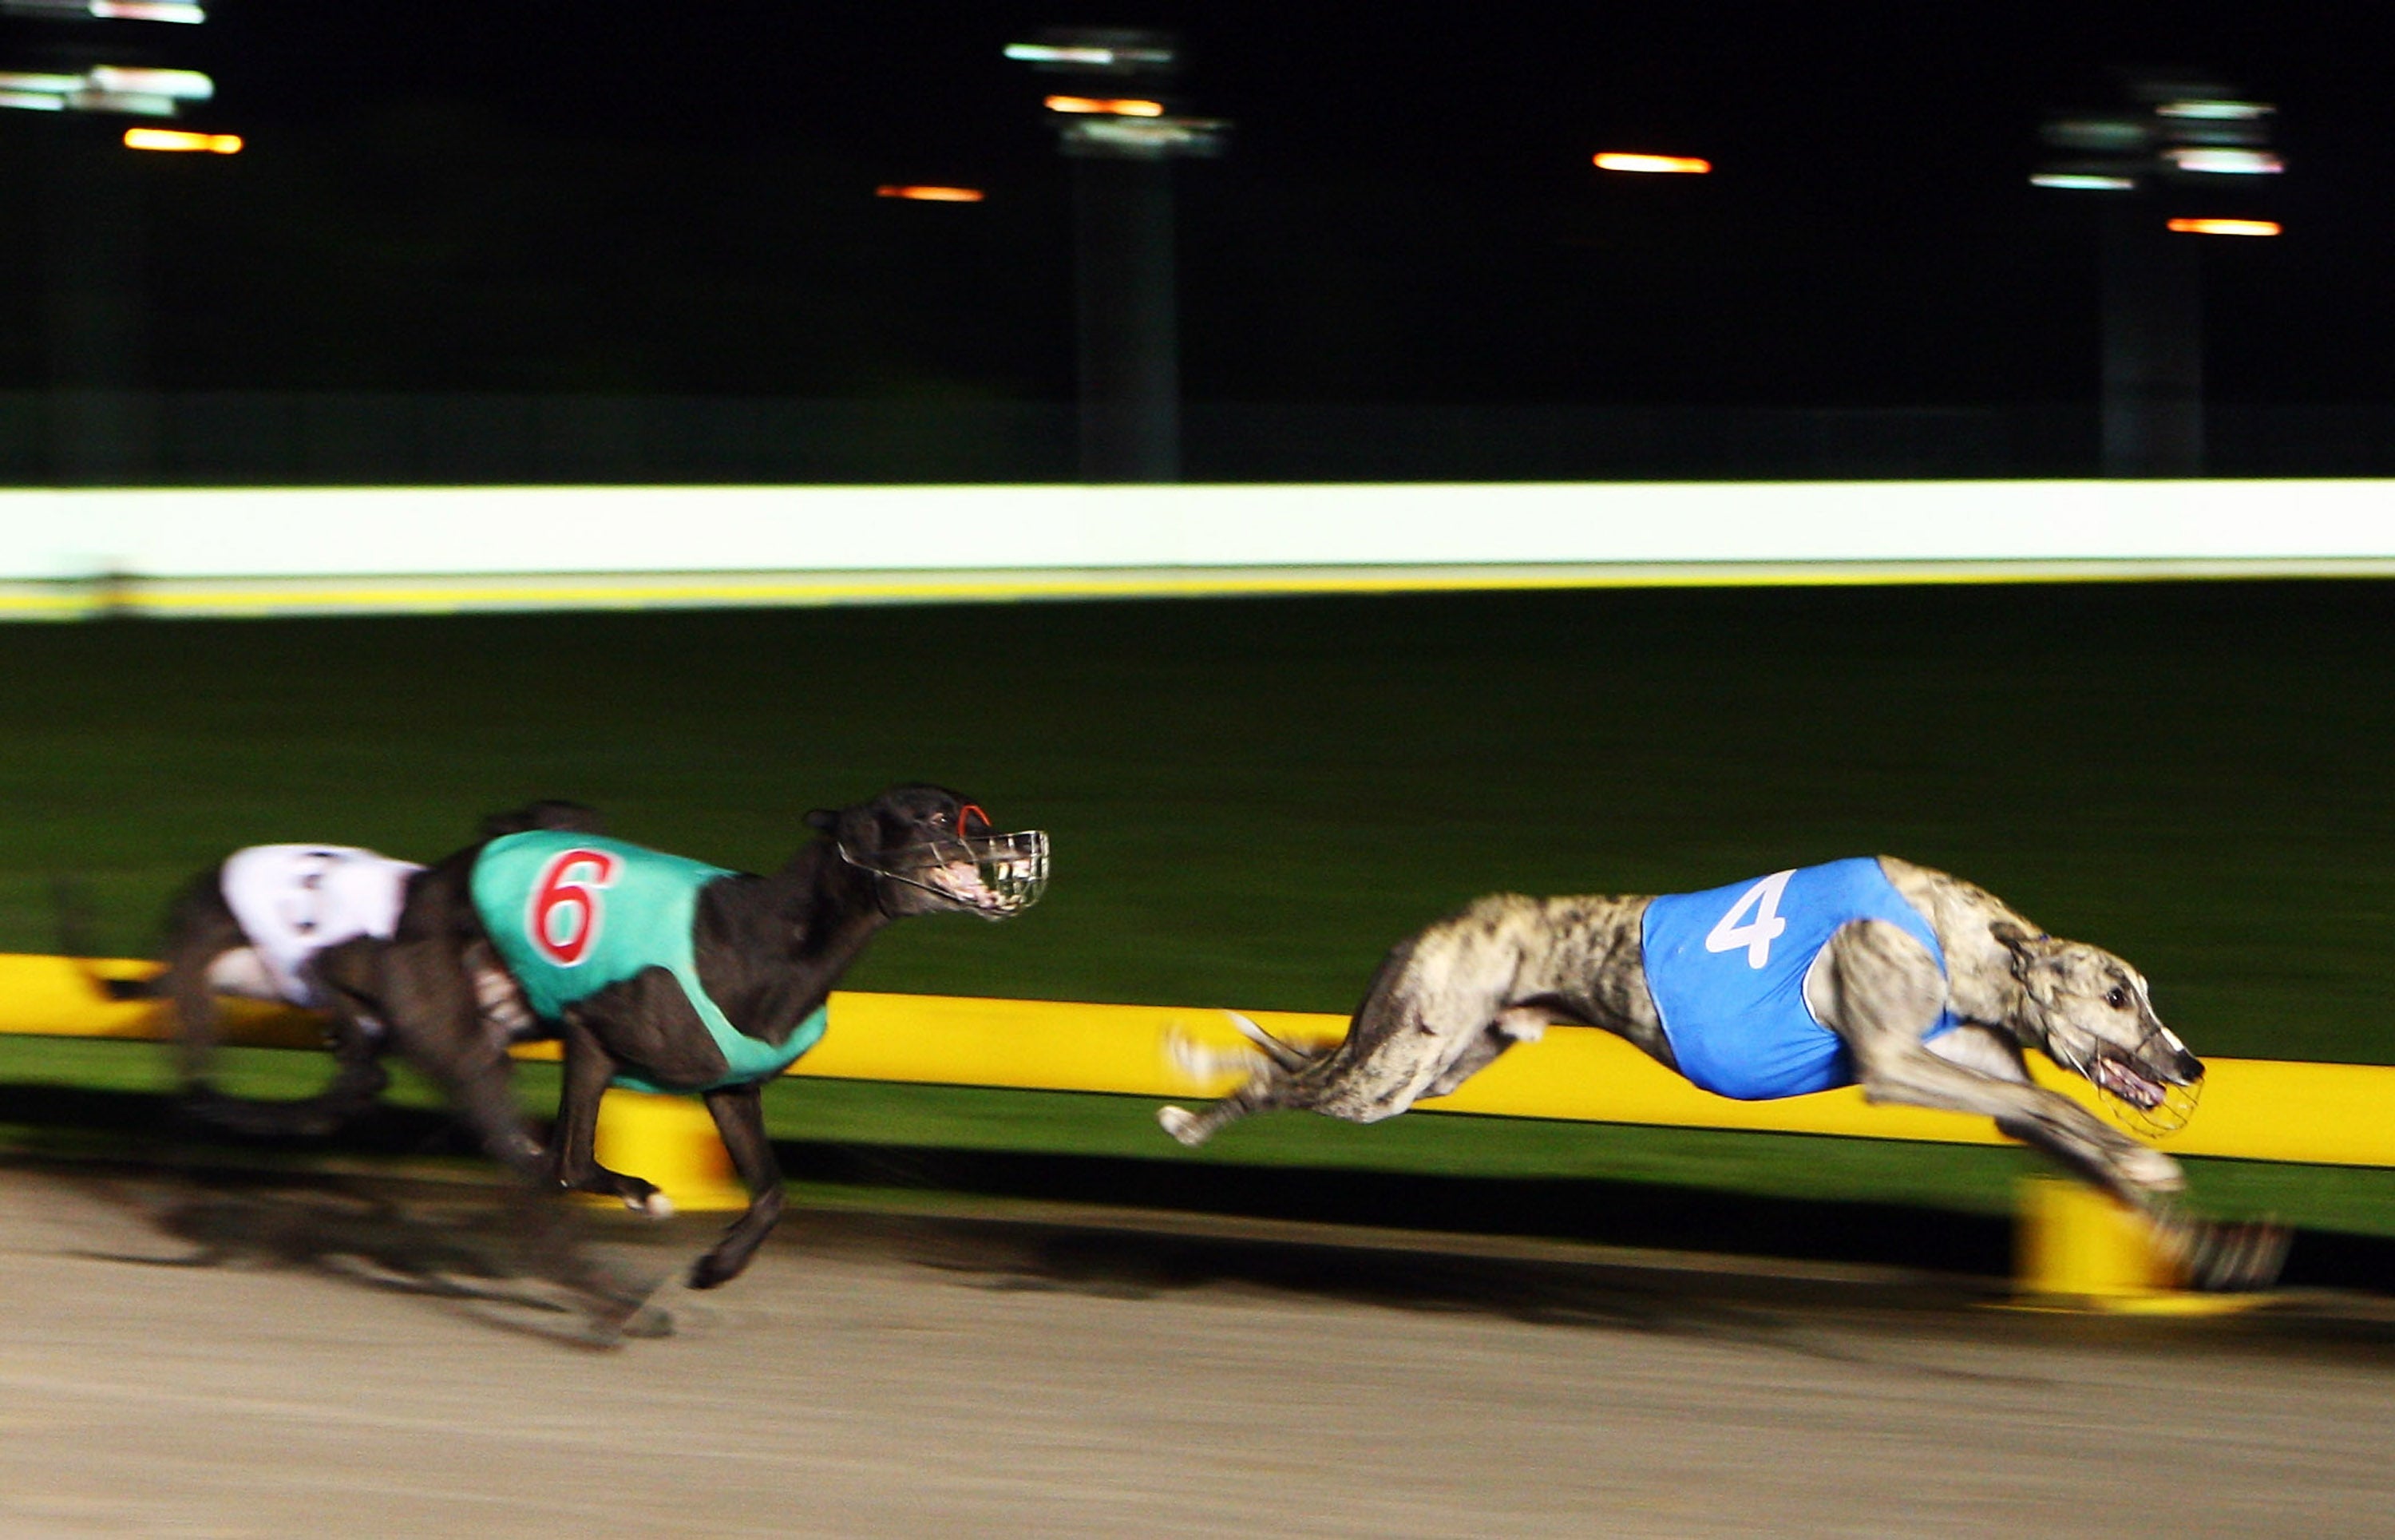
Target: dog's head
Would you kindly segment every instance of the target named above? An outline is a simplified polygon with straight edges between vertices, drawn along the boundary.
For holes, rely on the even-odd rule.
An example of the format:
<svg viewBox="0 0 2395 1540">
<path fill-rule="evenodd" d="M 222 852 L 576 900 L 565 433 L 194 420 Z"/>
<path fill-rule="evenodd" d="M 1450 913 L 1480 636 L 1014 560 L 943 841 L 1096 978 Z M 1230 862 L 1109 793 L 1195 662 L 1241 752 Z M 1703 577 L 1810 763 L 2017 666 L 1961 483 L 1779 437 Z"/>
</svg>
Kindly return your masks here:
<svg viewBox="0 0 2395 1540">
<path fill-rule="evenodd" d="M 1016 914 L 1038 901 L 1047 884 L 1050 843 L 1044 830 L 999 834 L 983 808 L 949 790 L 925 784 L 893 787 L 870 801 L 838 811 L 812 811 L 805 821 L 833 843 L 841 859 L 885 881 L 876 883 L 884 911 L 893 917 L 922 913 L 965 911 L 996 921 Z"/>
<path fill-rule="evenodd" d="M 2012 973 L 2022 988 L 2024 1027 L 2053 1061 L 2088 1079 L 2114 1109 L 2150 1132 L 2165 1133 L 2183 1127 L 2193 1111 L 2205 1068 L 2155 1015 L 2145 977 L 2119 957 L 2094 946 L 2039 934 L 2001 920 L 1990 931 L 2007 950 Z"/>
</svg>

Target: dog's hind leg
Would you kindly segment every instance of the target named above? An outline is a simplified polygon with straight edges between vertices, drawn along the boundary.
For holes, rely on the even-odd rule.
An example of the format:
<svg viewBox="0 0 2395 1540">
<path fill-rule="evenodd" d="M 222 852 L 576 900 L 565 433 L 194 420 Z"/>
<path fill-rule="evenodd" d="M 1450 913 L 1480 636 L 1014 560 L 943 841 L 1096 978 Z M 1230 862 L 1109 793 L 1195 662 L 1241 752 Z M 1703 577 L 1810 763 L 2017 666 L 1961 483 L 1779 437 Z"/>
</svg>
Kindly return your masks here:
<svg viewBox="0 0 2395 1540">
<path fill-rule="evenodd" d="M 1483 1031 L 1466 1040 L 1462 1049 L 1420 1095 L 1424 1099 L 1448 1095 L 1516 1043 L 1539 1041 L 1550 1020 L 1549 1012 L 1534 1007 L 1515 1007 L 1501 1011 Z"/>
<path fill-rule="evenodd" d="M 1159 1110 L 1159 1122 L 1178 1141 L 1195 1147 L 1243 1116 L 1277 1108 L 1308 1109 L 1349 1122 L 1372 1122 L 1400 1114 L 1443 1082 L 1449 1091 L 1533 1029 L 1506 1011 L 1502 996 L 1516 976 L 1519 956 L 1470 911 L 1399 944 L 1387 954 L 1339 1046 L 1291 1069 L 1276 1068 L 1252 1079 L 1201 1114 L 1172 1106 Z"/>
<path fill-rule="evenodd" d="M 218 1042 L 215 973 L 222 959 L 247 949 L 249 941 L 223 897 L 214 870 L 190 883 L 177 898 L 167 919 L 168 942 L 164 970 L 156 982 L 157 992 L 169 1001 L 177 1030 L 178 1058 L 187 1094 L 203 1100 L 214 1095 L 211 1078 Z"/>
<path fill-rule="evenodd" d="M 1171 1104 L 1158 1110 L 1158 1122 L 1174 1139 L 1192 1148 L 1202 1145 L 1229 1124 L 1253 1113 L 1288 1105 L 1286 1098 L 1293 1082 L 1289 1072 L 1275 1066 L 1256 1074 L 1200 1113 Z"/>
</svg>

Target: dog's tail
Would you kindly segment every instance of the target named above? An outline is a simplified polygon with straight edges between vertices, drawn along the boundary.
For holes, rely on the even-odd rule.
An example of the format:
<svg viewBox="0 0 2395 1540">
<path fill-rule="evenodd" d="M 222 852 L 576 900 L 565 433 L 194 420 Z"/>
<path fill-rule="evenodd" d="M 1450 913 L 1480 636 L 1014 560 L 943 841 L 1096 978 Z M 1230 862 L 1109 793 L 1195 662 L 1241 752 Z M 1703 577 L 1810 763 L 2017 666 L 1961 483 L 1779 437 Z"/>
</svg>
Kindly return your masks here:
<svg viewBox="0 0 2395 1540">
<path fill-rule="evenodd" d="M 1233 1027 L 1283 1070 L 1293 1072 L 1314 1062 L 1315 1055 L 1276 1038 L 1245 1015 L 1233 1011 L 1224 1011 Z"/>
<path fill-rule="evenodd" d="M 112 1002 L 161 999 L 162 991 L 153 979 L 108 977 L 94 965 L 96 928 L 93 922 L 93 907 L 87 888 L 78 879 L 56 873 L 49 880 L 54 917 L 54 931 L 60 954 L 74 964 L 97 997 Z"/>
</svg>

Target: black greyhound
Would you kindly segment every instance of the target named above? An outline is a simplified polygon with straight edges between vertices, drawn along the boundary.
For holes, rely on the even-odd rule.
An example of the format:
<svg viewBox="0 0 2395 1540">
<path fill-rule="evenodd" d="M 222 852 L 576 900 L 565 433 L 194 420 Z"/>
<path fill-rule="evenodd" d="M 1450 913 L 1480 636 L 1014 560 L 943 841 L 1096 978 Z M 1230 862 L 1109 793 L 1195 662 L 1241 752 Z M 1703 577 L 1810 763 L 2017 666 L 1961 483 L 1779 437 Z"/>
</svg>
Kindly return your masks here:
<svg viewBox="0 0 2395 1540">
<path fill-rule="evenodd" d="M 112 1001 L 164 999 L 171 1002 L 188 1111 L 202 1122 L 242 1134 L 291 1136 L 326 1135 L 369 1108 L 389 1082 L 380 1061 L 389 1042 L 376 1019 L 352 1014 L 337 995 L 320 987 L 316 965 L 324 951 L 365 930 L 368 942 L 389 936 L 408 878 L 420 868 L 351 846 L 247 846 L 194 878 L 174 899 L 166 919 L 163 970 L 148 979 L 92 977 L 93 986 Z M 225 1095 L 213 1083 L 218 999 L 223 995 L 276 1002 L 326 1012 L 326 1038 L 336 1061 L 336 1072 L 322 1093 L 294 1101 L 258 1101 Z M 602 833 L 600 815 L 580 803 L 550 800 L 489 816 L 479 827 L 483 839 L 536 829 Z M 521 1040 L 538 1031 L 502 980 L 483 992 L 492 1029 Z M 86 956 L 80 897 L 62 883 L 58 893 L 61 936 L 69 955 Z M 269 890 L 258 892 L 254 878 L 248 904 L 237 906 L 232 895 L 245 863 L 254 872 L 264 856 Z M 347 883 L 347 903 L 319 887 Z M 261 911 L 276 936 L 253 935 Z M 236 907 L 254 910 L 246 926 Z"/>
<path fill-rule="evenodd" d="M 695 1289 L 723 1284 L 745 1268 L 783 1211 L 781 1175 L 765 1131 L 759 1088 L 819 1036 L 827 994 L 870 939 L 891 921 L 917 914 L 966 911 L 1000 919 L 1034 903 L 1047 882 L 1048 843 L 1044 832 L 996 834 L 981 808 L 945 788 L 909 784 L 840 811 L 806 815 L 818 837 L 772 877 L 721 871 L 611 840 L 531 831 L 476 843 L 415 877 L 390 942 L 336 947 L 319 960 L 319 975 L 354 1016 L 382 1021 L 397 1050 L 441 1084 L 489 1151 L 527 1180 L 616 1197 L 637 1210 L 667 1212 L 651 1182 L 599 1166 L 591 1148 L 600 1099 L 610 1082 L 702 1095 L 750 1197 L 748 1206 L 688 1275 Z M 546 1155 L 528 1135 L 509 1095 L 508 1059 L 477 981 L 501 970 L 522 989 L 525 1007 L 563 1037 L 564 1067 L 559 1115 Z"/>
</svg>

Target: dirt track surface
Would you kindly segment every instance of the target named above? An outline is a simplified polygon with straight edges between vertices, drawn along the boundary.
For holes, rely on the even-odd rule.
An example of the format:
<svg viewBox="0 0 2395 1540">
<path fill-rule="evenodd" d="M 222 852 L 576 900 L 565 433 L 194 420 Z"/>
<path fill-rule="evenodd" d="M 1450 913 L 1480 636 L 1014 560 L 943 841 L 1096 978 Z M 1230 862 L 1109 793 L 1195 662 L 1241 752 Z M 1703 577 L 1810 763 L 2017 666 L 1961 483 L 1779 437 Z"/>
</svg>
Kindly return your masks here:
<svg viewBox="0 0 2395 1540">
<path fill-rule="evenodd" d="M 1066 1534 L 2386 1534 L 2395 1485 L 2395 1332 L 2359 1305 L 2336 1321 L 2223 1324 L 2072 1321 L 1834 1290 L 1585 1269 L 1563 1290 L 1490 1286 L 1505 1308 L 1470 1308 L 1471 1268 L 1354 1256 L 1339 1278 L 1397 1280 L 1377 1299 L 1192 1265 L 1187 1246 L 1143 1275 L 1137 1237 L 1078 1252 L 984 1228 L 798 1218 L 746 1278 L 714 1295 L 664 1291 L 678 1334 L 595 1351 L 523 1280 L 472 1277 L 503 1242 L 424 1199 L 385 1208 L 324 1192 L 236 1191 L 0 1170 L 0 1535 Z M 658 1274 L 693 1254 L 707 1226 L 604 1244 L 623 1270 Z M 421 1293 L 429 1279 L 497 1298 Z"/>
</svg>

